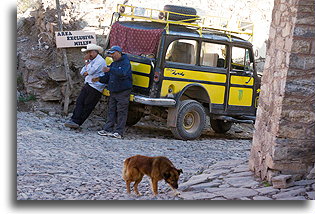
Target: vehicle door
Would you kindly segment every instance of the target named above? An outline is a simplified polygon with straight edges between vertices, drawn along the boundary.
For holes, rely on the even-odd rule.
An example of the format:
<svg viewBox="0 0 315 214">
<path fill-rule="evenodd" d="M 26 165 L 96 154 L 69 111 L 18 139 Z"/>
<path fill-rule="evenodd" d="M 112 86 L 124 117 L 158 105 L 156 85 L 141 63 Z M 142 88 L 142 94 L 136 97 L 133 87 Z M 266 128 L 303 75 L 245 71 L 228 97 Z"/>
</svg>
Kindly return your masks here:
<svg viewBox="0 0 315 214">
<path fill-rule="evenodd" d="M 254 57 L 251 48 L 247 47 L 236 46 L 232 46 L 230 50 L 230 64 L 228 93 L 226 98 L 227 100 L 227 109 L 228 113 L 251 115 L 255 113 L 255 95 L 254 97 L 255 89 L 255 80 L 254 61 Z"/>
</svg>

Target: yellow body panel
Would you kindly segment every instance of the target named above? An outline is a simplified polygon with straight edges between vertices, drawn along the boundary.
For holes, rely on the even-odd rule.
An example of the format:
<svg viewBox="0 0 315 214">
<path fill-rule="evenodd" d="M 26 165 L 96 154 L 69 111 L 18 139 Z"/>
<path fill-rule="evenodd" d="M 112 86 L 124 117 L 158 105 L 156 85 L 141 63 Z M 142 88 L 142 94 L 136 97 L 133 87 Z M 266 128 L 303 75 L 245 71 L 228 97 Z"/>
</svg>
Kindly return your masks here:
<svg viewBox="0 0 315 214">
<path fill-rule="evenodd" d="M 200 81 L 205 81 L 221 83 L 226 83 L 226 75 L 224 74 L 205 72 L 179 69 L 169 68 L 165 68 L 164 73 L 164 77 L 170 77 L 182 79 L 188 79 Z M 225 86 L 212 84 L 198 83 L 203 86 L 206 90 L 210 98 L 212 103 L 219 104 L 224 104 Z M 179 93 L 182 89 L 193 82 L 184 81 L 168 80 L 164 80 L 162 84 L 161 92 L 160 97 L 167 97 L 169 88 L 171 88 L 174 94 Z"/>
<path fill-rule="evenodd" d="M 131 65 L 132 72 L 133 71 L 139 72 L 141 73 L 150 74 L 151 70 L 151 65 L 141 63 L 130 61 Z M 107 65 L 110 65 L 113 61 L 114 60 L 110 57 L 106 57 L 106 59 L 105 60 Z"/>
<path fill-rule="evenodd" d="M 253 89 L 249 88 L 243 88 L 235 87 L 231 87 L 230 90 L 229 100 L 228 103 L 229 105 L 244 106 L 250 106 L 252 105 L 252 101 Z"/>
<path fill-rule="evenodd" d="M 150 74 L 151 70 L 151 65 L 141 63 L 130 61 L 131 65 L 131 70 L 134 71 L 141 73 L 148 74 Z M 139 75 L 135 74 L 132 74 L 133 84 L 134 85 L 136 86 L 148 88 L 149 86 L 149 81 L 150 81 L 149 77 Z M 106 64 L 109 65 L 113 62 L 112 58 L 110 57 L 106 57 Z"/>
<path fill-rule="evenodd" d="M 205 72 L 188 70 L 171 68 L 164 68 L 164 77 L 168 77 L 181 79 L 185 79 L 197 81 L 205 81 L 217 83 L 226 83 L 227 79 L 225 74 Z M 231 87 L 230 90 L 230 94 L 228 102 L 228 105 L 243 106 L 251 106 L 252 104 L 253 89 L 249 88 Z M 224 104 L 224 98 L 225 94 L 226 86 L 220 85 L 201 83 L 197 83 L 203 86 L 206 90 L 210 98 L 211 103 L 218 104 Z M 184 81 L 178 81 L 174 80 L 163 80 L 160 95 L 162 97 L 167 97 L 170 89 L 171 89 L 173 94 L 181 92 L 187 85 L 192 84 L 192 82 Z M 145 88 L 149 88 L 150 77 L 144 76 L 137 74 L 132 74 L 133 81 L 133 85 Z M 254 79 L 249 77 L 239 76 L 231 76 L 231 84 L 252 86 L 254 83 Z M 146 74 L 150 74 L 151 70 L 151 66 L 146 64 L 131 61 L 132 70 L 137 72 Z M 112 62 L 112 58 L 108 57 L 106 59 L 106 63 L 109 64 Z M 109 91 L 104 89 L 103 94 L 109 97 Z M 133 101 L 133 95 L 131 95 L 130 100 Z M 245 82 L 250 81 L 247 83 Z"/>
<path fill-rule="evenodd" d="M 224 100 L 225 86 L 217 85 L 204 84 L 200 83 L 206 90 L 208 94 L 210 97 L 212 103 L 219 104 L 223 104 L 224 102 Z M 161 97 L 166 97 L 168 93 L 168 89 L 171 88 L 172 88 L 174 94 L 178 93 L 183 90 L 184 87 L 193 83 L 189 82 L 172 80 L 163 80 L 161 91 Z"/>
<path fill-rule="evenodd" d="M 133 85 L 136 86 L 147 88 L 149 87 L 149 81 L 150 81 L 149 77 L 139 75 L 135 74 L 132 74 L 132 77 Z"/>
<path fill-rule="evenodd" d="M 131 67 L 132 71 L 140 72 L 141 73 L 150 74 L 151 70 L 151 65 L 140 63 L 131 61 Z"/>
<path fill-rule="evenodd" d="M 225 74 L 213 73 L 197 71 L 188 70 L 169 68 L 165 68 L 164 72 L 164 76 L 167 77 L 173 77 L 187 79 L 203 81 L 208 81 L 221 83 L 225 83 L 226 81 L 226 76 Z"/>
<path fill-rule="evenodd" d="M 254 83 L 254 78 L 242 76 L 231 76 L 231 84 L 245 85 L 252 86 Z M 249 83 L 246 83 L 247 82 Z"/>
</svg>

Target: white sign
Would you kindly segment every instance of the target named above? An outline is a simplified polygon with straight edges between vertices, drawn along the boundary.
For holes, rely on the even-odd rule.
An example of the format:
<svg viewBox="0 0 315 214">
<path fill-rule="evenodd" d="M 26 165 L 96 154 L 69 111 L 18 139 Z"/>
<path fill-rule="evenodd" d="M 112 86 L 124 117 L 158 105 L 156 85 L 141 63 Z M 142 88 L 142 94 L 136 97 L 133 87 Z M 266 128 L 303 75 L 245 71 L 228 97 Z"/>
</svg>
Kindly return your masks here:
<svg viewBox="0 0 315 214">
<path fill-rule="evenodd" d="M 57 31 L 56 33 L 55 31 L 57 49 L 58 48 L 75 47 L 84 47 L 88 45 L 89 44 L 96 44 L 96 36 L 94 32 L 76 31 Z"/>
</svg>

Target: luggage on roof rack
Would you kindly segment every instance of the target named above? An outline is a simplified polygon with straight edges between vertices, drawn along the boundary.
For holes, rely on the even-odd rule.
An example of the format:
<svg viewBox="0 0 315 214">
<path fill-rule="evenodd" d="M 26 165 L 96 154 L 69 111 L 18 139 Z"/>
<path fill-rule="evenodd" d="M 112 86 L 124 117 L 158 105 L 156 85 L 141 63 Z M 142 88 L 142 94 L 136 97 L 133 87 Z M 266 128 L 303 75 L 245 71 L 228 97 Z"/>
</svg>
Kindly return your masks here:
<svg viewBox="0 0 315 214">
<path fill-rule="evenodd" d="M 213 16 L 199 16 L 194 8 L 178 6 L 174 5 L 165 5 L 164 9 L 163 11 L 155 9 L 138 7 L 129 5 L 121 4 L 117 4 L 117 10 L 116 14 L 118 18 L 123 17 L 129 18 L 133 21 L 140 20 L 154 22 L 164 23 L 165 25 L 166 32 L 168 32 L 170 24 L 181 25 L 189 27 L 196 28 L 201 37 L 203 32 L 210 30 L 222 32 L 230 36 L 235 35 L 241 36 L 242 35 L 247 36 L 246 40 L 251 40 L 253 37 L 253 33 L 254 27 L 253 23 L 246 21 L 237 21 L 236 23 L 232 23 L 232 21 L 226 18 Z"/>
</svg>

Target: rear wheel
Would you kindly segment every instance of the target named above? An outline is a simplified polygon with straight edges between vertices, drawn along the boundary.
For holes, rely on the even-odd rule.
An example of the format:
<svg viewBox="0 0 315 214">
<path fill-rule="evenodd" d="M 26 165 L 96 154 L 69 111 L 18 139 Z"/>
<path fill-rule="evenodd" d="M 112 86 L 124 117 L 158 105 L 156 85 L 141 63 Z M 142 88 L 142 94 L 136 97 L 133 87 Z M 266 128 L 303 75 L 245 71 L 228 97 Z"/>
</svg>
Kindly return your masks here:
<svg viewBox="0 0 315 214">
<path fill-rule="evenodd" d="M 193 100 L 186 100 L 180 103 L 176 123 L 176 127 L 170 129 L 175 137 L 179 139 L 186 140 L 192 140 L 198 138 L 201 134 L 201 133 L 205 126 L 206 116 L 205 110 L 203 106 L 198 102 Z"/>
<path fill-rule="evenodd" d="M 211 119 L 210 117 L 210 124 L 212 129 L 217 133 L 225 133 L 230 130 L 231 127 L 233 123 L 232 122 L 215 119 Z"/>
</svg>

